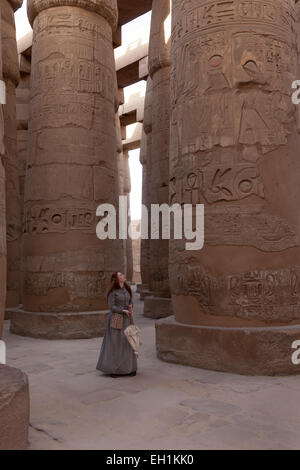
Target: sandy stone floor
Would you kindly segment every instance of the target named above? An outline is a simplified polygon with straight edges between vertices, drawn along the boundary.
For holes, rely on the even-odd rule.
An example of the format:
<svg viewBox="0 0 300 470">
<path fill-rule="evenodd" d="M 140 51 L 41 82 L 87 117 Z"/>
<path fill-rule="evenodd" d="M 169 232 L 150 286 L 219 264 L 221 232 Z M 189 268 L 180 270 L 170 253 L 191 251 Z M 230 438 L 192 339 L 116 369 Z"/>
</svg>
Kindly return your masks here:
<svg viewBox="0 0 300 470">
<path fill-rule="evenodd" d="M 175 449 L 300 449 L 300 376 L 288 377 L 248 377 L 214 372 L 165 363 L 157 359 L 155 348 L 155 321 L 142 316 L 143 303 L 135 298 L 135 322 L 142 330 L 144 344 L 139 361 L 139 369 L 137 377 L 113 378 L 104 376 L 95 369 L 102 339 L 61 341 L 38 340 L 9 334 L 9 321 L 5 322 L 5 339 L 7 346 L 7 364 L 21 369 L 28 374 L 30 385 L 31 409 L 29 449 Z"/>
</svg>

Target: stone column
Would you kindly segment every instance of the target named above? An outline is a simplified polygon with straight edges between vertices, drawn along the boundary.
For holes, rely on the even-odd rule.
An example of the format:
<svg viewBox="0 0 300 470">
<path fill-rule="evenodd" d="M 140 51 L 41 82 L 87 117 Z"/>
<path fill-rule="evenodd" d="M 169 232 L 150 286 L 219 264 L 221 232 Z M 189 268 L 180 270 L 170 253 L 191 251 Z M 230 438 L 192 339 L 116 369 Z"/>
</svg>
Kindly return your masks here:
<svg viewBox="0 0 300 470">
<path fill-rule="evenodd" d="M 152 79 L 148 75 L 147 82 L 144 110 L 144 114 L 143 129 L 146 136 L 146 140 L 144 154 L 147 154 L 147 160 L 146 167 L 143 166 L 143 202 L 148 210 L 148 230 L 150 234 L 150 220 L 151 196 L 150 192 L 151 184 L 151 160 L 152 138 Z M 141 268 L 144 274 L 142 275 L 144 279 L 140 294 L 140 299 L 144 300 L 147 296 L 151 295 L 150 288 L 150 271 L 149 267 L 150 263 L 150 238 L 141 241 L 142 245 L 141 258 Z"/>
<path fill-rule="evenodd" d="M 170 20 L 170 0 L 153 0 L 150 40 L 149 47 L 149 73 L 153 81 L 152 92 L 152 135 L 150 193 L 149 205 L 154 204 L 169 204 L 169 149 L 170 127 L 170 41 L 167 25 Z M 168 262 L 169 240 L 162 239 L 162 228 L 160 228 L 159 239 L 149 239 L 149 288 L 152 294 L 145 299 L 144 308 L 144 315 L 151 318 L 159 318 L 166 317 L 172 314 L 172 307 L 169 287 Z"/>
<path fill-rule="evenodd" d="M 171 192 L 172 202 L 205 204 L 205 242 L 203 250 L 191 251 L 185 250 L 185 240 L 172 241 L 170 252 L 170 282 L 175 316 L 157 323 L 157 352 L 161 359 L 204 368 L 247 374 L 292 374 L 300 371 L 292 362 L 292 342 L 300 339 L 300 164 L 299 153 L 300 137 L 297 131 L 296 109 L 291 100 L 291 85 L 297 74 L 297 54 L 295 28 L 295 2 L 289 0 L 245 2 L 234 0 L 230 2 L 184 0 L 173 2 L 172 21 L 172 58 L 171 85 L 172 117 L 170 179 L 173 183 Z"/>
<path fill-rule="evenodd" d="M 6 176 L 6 208 L 7 230 L 7 294 L 6 307 L 17 306 L 20 302 L 20 259 L 22 228 L 21 219 L 21 204 L 19 184 L 19 173 L 17 155 L 17 132 L 16 109 L 16 86 L 18 85 L 20 76 L 19 72 L 14 13 L 22 4 L 22 0 L 3 0 L 1 7 L 3 66 L 3 79 L 6 85 L 6 103 L 4 110 L 5 133 L 4 138 L 6 150 L 6 155 L 4 163 Z"/>
<path fill-rule="evenodd" d="M 297 39 L 297 47 L 298 63 L 298 67 L 297 80 L 300 80 L 300 30 L 300 2 L 296 0 L 295 9 L 296 14 L 295 18 L 295 22 Z M 300 106 L 297 106 L 297 111 L 298 127 L 298 131 L 300 134 Z"/>
<path fill-rule="evenodd" d="M 30 91 L 30 77 L 31 69 L 30 62 L 25 55 L 21 54 L 19 57 L 20 63 L 20 81 L 16 91 L 17 117 L 17 149 L 20 187 L 21 209 L 21 217 L 23 222 L 24 216 L 24 192 L 26 171 L 28 148 L 28 121 L 29 113 Z"/>
<path fill-rule="evenodd" d="M 117 170 L 115 120 L 116 104 L 116 76 L 112 40 L 112 31 L 117 25 L 117 0 L 52 0 L 45 2 L 28 0 L 28 15 L 33 28 L 32 65 L 29 128 L 29 150 L 25 188 L 25 232 L 23 238 L 23 299 L 24 311 L 16 312 L 11 323 L 12 332 L 19 334 L 50 338 L 84 338 L 98 336 L 104 333 L 107 312 L 106 289 L 112 272 L 119 269 L 122 258 L 122 246 L 118 239 L 101 241 L 96 237 L 96 209 L 102 203 L 113 204 L 117 209 L 119 192 Z"/>
<path fill-rule="evenodd" d="M 6 206 L 5 183 L 5 171 L 3 162 L 5 155 L 4 134 L 5 130 L 4 119 L 4 112 L 2 104 L 4 97 L 1 97 L 0 104 L 0 339 L 2 338 L 2 334 L 5 308 L 6 296 L 7 266 L 7 251 L 6 228 Z M 0 85 L 4 86 L 3 80 L 2 44 L 2 34 L 3 24 L 1 21 L 0 26 Z M 2 7 L 0 7 L 0 11 L 2 14 Z"/>
<path fill-rule="evenodd" d="M 0 450 L 23 450 L 27 448 L 29 420 L 29 400 L 28 381 L 26 375 L 19 370 L 2 364 L 0 365 Z M 6 297 L 6 280 L 7 276 L 6 253 L 7 242 L 6 239 L 6 222 L 5 203 L 6 199 L 5 188 L 5 172 L 3 162 L 6 149 L 4 143 L 7 144 L 7 148 L 10 149 L 10 141 L 5 132 L 10 129 L 13 122 L 13 114 L 9 116 L 8 111 L 12 111 L 11 96 L 8 96 L 4 106 L 0 103 L 0 341 L 2 337 L 3 328 L 4 312 Z M 3 68 L 2 65 L 2 60 L 3 28 L 3 20 L 0 23 L 0 78 L 1 82 L 3 78 L 2 70 L 8 70 L 8 57 L 11 51 L 10 48 L 3 53 Z M 7 5 L 2 2 L 0 8 L 1 18 L 5 17 L 4 12 L 7 13 Z M 12 119 L 9 123 L 4 122 L 4 117 Z M 11 90 L 8 86 L 8 95 Z M 8 106 L 7 111 L 4 107 Z"/>
<path fill-rule="evenodd" d="M 122 140 L 121 127 L 119 115 L 117 111 L 115 120 L 116 126 L 116 132 L 117 154 L 118 171 L 119 191 L 119 196 L 125 196 L 124 190 L 125 186 L 125 173 L 123 147 Z M 122 249 L 123 261 L 122 266 L 117 269 L 125 272 L 123 273 L 126 274 L 127 268 L 127 240 L 121 240 L 122 245 Z"/>
<path fill-rule="evenodd" d="M 130 206 L 131 181 L 129 163 L 129 151 L 123 152 L 124 166 L 124 195 L 127 196 L 128 208 L 128 217 L 127 222 L 129 227 L 131 223 Z M 132 282 L 133 276 L 133 257 L 132 244 L 132 240 L 128 235 L 126 242 L 126 258 L 127 262 L 126 269 L 126 277 L 129 282 Z"/>
<path fill-rule="evenodd" d="M 3 164 L 3 153 L 0 158 L 0 339 L 2 335 L 2 330 L 4 318 L 6 294 L 7 267 L 7 253 L 6 230 L 6 208 L 5 185 L 5 172 Z M 3 125 L 3 112 L 1 106 L 0 117 L 0 127 L 4 126 Z M 3 151 L 3 139 L 0 145 Z"/>
<path fill-rule="evenodd" d="M 140 259 L 141 281 L 141 285 L 137 287 L 139 293 L 149 290 L 149 258 L 148 260 L 149 252 L 149 240 L 142 238 L 140 248 Z M 142 177 L 142 205 L 148 208 L 147 195 L 147 135 L 143 127 L 140 154 L 140 162 L 142 166 L 143 170 Z M 142 211 L 141 221 L 142 225 L 145 223 L 144 219 L 145 215 Z"/>
</svg>

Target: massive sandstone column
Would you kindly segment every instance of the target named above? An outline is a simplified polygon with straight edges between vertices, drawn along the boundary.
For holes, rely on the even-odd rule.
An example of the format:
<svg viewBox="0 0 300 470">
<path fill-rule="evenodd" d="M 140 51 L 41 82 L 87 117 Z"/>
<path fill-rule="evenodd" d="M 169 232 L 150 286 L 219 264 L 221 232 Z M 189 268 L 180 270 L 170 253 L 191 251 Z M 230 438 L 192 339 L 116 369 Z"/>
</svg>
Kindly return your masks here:
<svg viewBox="0 0 300 470">
<path fill-rule="evenodd" d="M 140 251 L 140 260 L 141 280 L 141 284 L 139 287 L 139 292 L 148 291 L 149 289 L 149 262 L 148 258 L 149 254 L 149 239 L 141 238 Z M 143 127 L 142 135 L 140 153 L 140 162 L 142 166 L 143 170 L 142 177 L 142 205 L 148 208 L 147 197 L 147 135 Z M 145 214 L 142 210 L 141 222 L 143 226 L 144 223 Z"/>
<path fill-rule="evenodd" d="M 2 41 L 3 61 L 3 79 L 6 85 L 6 104 L 4 108 L 4 112 L 5 132 L 4 139 L 6 150 L 6 157 L 4 162 L 6 177 L 6 209 L 7 231 L 7 292 L 6 307 L 17 306 L 20 302 L 20 259 L 22 230 L 21 217 L 21 202 L 19 184 L 19 172 L 17 154 L 17 132 L 16 109 L 16 88 L 20 79 L 16 39 L 16 35 L 14 13 L 22 4 L 22 0 L 2 0 L 1 5 Z"/>
<path fill-rule="evenodd" d="M 121 126 L 120 122 L 119 113 L 117 112 L 115 116 L 116 133 L 117 155 L 118 178 L 119 186 L 119 195 L 124 196 L 125 173 L 123 149 L 121 131 Z M 122 253 L 124 261 L 123 267 L 125 273 L 127 269 L 127 255 L 126 240 L 121 240 L 122 246 Z M 120 266 L 117 270 L 121 270 Z"/>
<path fill-rule="evenodd" d="M 148 218 L 148 231 L 150 235 L 151 196 L 151 161 L 152 139 L 152 80 L 150 76 L 148 76 L 145 98 L 144 113 L 143 128 L 146 142 L 144 143 L 145 147 L 143 150 L 144 155 L 146 155 L 146 167 L 143 165 L 143 190 L 142 201 L 148 210 L 148 214 L 142 212 L 142 225 L 147 224 L 146 220 L 144 221 L 145 217 Z M 150 238 L 141 241 L 141 262 L 142 278 L 143 282 L 141 287 L 140 298 L 142 301 L 149 295 L 151 295 L 150 288 Z"/>
<path fill-rule="evenodd" d="M 114 204 L 117 210 L 119 193 L 117 171 L 115 117 L 116 107 L 116 77 L 112 41 L 112 31 L 117 25 L 117 0 L 52 0 L 45 2 L 28 0 L 28 15 L 33 28 L 31 94 L 29 124 L 29 150 L 25 189 L 25 231 L 23 239 L 23 298 L 24 312 L 15 313 L 11 331 L 21 334 L 42 337 L 75 338 L 96 336 L 102 334 L 105 326 L 105 315 L 98 312 L 107 308 L 105 291 L 112 271 L 117 270 L 123 260 L 121 243 L 117 240 L 100 241 L 96 235 L 96 208 L 102 203 Z"/>
<path fill-rule="evenodd" d="M 29 402 L 28 381 L 26 375 L 19 370 L 2 364 L 0 364 L 0 450 L 22 450 L 27 448 L 29 420 Z M 0 110 L 0 341 L 2 337 L 4 314 L 6 295 L 6 249 L 7 243 L 6 239 L 5 186 L 5 172 L 3 162 L 6 149 L 4 142 L 8 144 L 8 150 L 10 144 L 9 139 L 5 138 L 5 132 L 13 122 L 5 123 L 4 117 L 9 117 L 5 108 L 8 104 L 11 111 L 11 102 L 9 98 L 6 104 L 2 106 L 3 93 L 1 91 Z M 0 24 L 0 78 L 1 82 L 3 78 L 2 71 L 2 56 L 3 20 Z M 7 70 L 9 62 L 7 62 L 13 43 L 7 45 L 8 48 L 3 55 L 3 70 Z M 3 13 L 4 1 L 0 6 L 0 15 Z M 1 90 L 3 91 L 2 81 L 1 83 Z M 9 86 L 7 92 L 11 92 Z"/>
<path fill-rule="evenodd" d="M 205 245 L 201 251 L 185 251 L 184 241 L 172 241 L 170 252 L 170 280 L 175 317 L 157 323 L 157 349 L 160 359 L 211 369 L 249 374 L 280 374 L 300 372 L 300 368 L 292 363 L 292 342 L 300 339 L 300 164 L 299 153 L 300 137 L 297 131 L 296 109 L 291 100 L 291 83 L 297 76 L 297 55 L 295 29 L 295 2 L 290 0 L 264 1 L 239 1 L 173 0 L 172 33 L 172 115 L 170 179 L 172 184 L 170 198 L 173 203 L 202 203 L 205 207 Z"/>
<path fill-rule="evenodd" d="M 149 73 L 153 81 L 152 92 L 152 134 L 151 158 L 150 197 L 149 204 L 168 204 L 169 200 L 169 150 L 170 128 L 170 39 L 168 24 L 170 20 L 170 0 L 153 0 L 150 40 L 149 47 Z M 144 310 L 144 315 L 153 318 L 162 318 L 172 314 L 172 310 L 169 286 L 168 267 L 168 259 L 169 241 L 162 239 L 161 227 L 157 239 L 150 239 L 149 246 L 149 287 L 152 294 L 145 299 Z"/>
<path fill-rule="evenodd" d="M 123 154 L 124 174 L 124 194 L 127 198 L 128 210 L 127 224 L 129 228 L 131 223 L 130 204 L 131 182 L 129 162 L 129 152 L 124 150 Z M 133 276 L 133 257 L 132 240 L 128 234 L 126 242 L 126 277 L 129 282 L 132 282 Z"/>
<path fill-rule="evenodd" d="M 5 96 L 5 92 L 3 89 L 3 76 L 2 69 L 3 71 L 2 56 L 2 34 L 0 36 L 0 83 L 3 96 L 0 97 L 0 340 L 2 336 L 6 295 L 7 265 L 7 251 L 6 228 L 6 206 L 5 183 L 5 171 L 3 162 L 5 154 L 4 135 L 5 128 L 4 123 L 4 112 L 2 104 Z M 3 25 L 2 21 L 0 24 L 0 33 L 2 33 Z M 0 11 L 2 14 L 2 7 L 0 7 Z"/>
</svg>

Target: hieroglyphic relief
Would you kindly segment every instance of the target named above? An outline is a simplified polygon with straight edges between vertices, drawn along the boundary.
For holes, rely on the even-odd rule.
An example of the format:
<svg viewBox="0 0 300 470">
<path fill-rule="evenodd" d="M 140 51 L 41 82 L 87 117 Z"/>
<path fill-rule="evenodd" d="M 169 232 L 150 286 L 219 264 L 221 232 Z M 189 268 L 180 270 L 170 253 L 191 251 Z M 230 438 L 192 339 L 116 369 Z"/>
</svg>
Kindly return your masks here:
<svg viewBox="0 0 300 470">
<path fill-rule="evenodd" d="M 94 107 L 95 97 L 91 94 L 80 94 L 76 96 L 64 94 L 59 97 L 50 95 L 42 96 L 37 96 L 32 99 L 32 132 L 46 127 L 58 127 L 70 125 L 82 127 L 86 129 L 91 129 L 93 120 L 90 110 Z"/>
<path fill-rule="evenodd" d="M 76 54 L 63 48 L 63 52 L 49 54 L 46 58 L 38 62 L 33 70 L 35 88 L 31 89 L 34 95 L 35 89 L 43 89 L 45 94 L 55 92 L 58 85 L 63 92 L 97 93 L 108 99 L 111 94 L 111 86 L 113 79 L 113 71 L 104 67 L 94 59 L 93 48 L 85 47 L 79 45 L 76 48 Z"/>
<path fill-rule="evenodd" d="M 262 2 L 261 0 L 228 0 L 224 2 L 223 0 L 214 0 L 204 1 L 200 6 L 198 0 L 188 0 L 184 1 L 178 0 L 173 0 L 173 7 L 174 18 L 173 29 L 173 38 L 174 44 L 185 39 L 185 38 L 210 28 L 214 28 L 220 25 L 231 25 L 236 22 L 243 27 L 248 22 L 275 27 L 279 30 L 289 33 L 295 18 L 295 11 L 293 7 L 293 2 L 286 0 L 279 2 L 268 0 Z"/>
<path fill-rule="evenodd" d="M 254 320 L 261 320 L 267 323 L 276 322 L 288 322 L 299 320 L 300 316 L 300 266 L 295 266 L 287 269 L 259 270 L 236 274 L 226 274 L 216 277 L 211 274 L 202 266 L 197 265 L 196 259 L 178 260 L 172 266 L 170 273 L 172 279 L 173 293 L 179 295 L 191 295 L 196 298 L 203 313 L 215 316 L 219 315 Z"/>
<path fill-rule="evenodd" d="M 194 204 L 202 202 L 212 203 L 222 201 L 232 201 L 241 200 L 251 195 L 255 195 L 264 200 L 264 185 L 255 161 L 242 159 L 239 153 L 233 150 L 226 149 L 222 152 L 209 152 L 202 157 L 192 154 L 191 158 L 187 158 L 181 167 L 174 168 L 171 189 L 171 202 Z"/>
<path fill-rule="evenodd" d="M 45 15 L 39 15 L 36 20 L 35 27 L 36 34 L 33 40 L 36 41 L 43 37 L 44 33 L 56 35 L 67 35 L 74 34 L 74 29 L 77 29 L 80 33 L 81 37 L 86 37 L 90 38 L 92 33 L 95 38 L 102 40 L 107 40 L 107 36 L 103 32 L 103 25 L 98 22 L 92 21 L 90 17 L 86 18 L 83 16 L 66 9 L 62 12 L 57 11 L 53 14 L 49 13 Z"/>
<path fill-rule="evenodd" d="M 72 272 L 33 273 L 27 272 L 24 281 L 24 288 L 27 295 L 46 296 L 49 291 L 53 289 L 61 288 L 65 288 L 72 303 L 77 298 L 103 298 L 104 293 L 108 282 L 108 274 L 104 272 L 92 272 L 88 273 L 80 272 Z M 48 311 L 56 311 L 54 306 L 48 306 Z"/>
<path fill-rule="evenodd" d="M 205 312 L 217 314 L 212 307 L 218 305 L 223 305 L 219 314 L 233 316 L 248 319 L 259 319 L 266 322 L 289 322 L 295 320 L 299 320 L 300 294 L 300 268 L 296 266 L 292 269 L 271 270 L 265 271 L 258 270 L 236 275 L 225 275 L 217 279 L 211 276 L 198 267 L 190 268 L 190 291 L 197 299 Z"/>
<path fill-rule="evenodd" d="M 24 223 L 25 233 L 33 234 L 50 233 L 64 233 L 73 230 L 82 230 L 94 233 L 96 224 L 96 207 L 91 207 L 88 205 L 82 205 L 82 207 L 62 207 L 52 206 L 48 204 L 48 206 L 35 205 L 28 208 L 25 214 L 25 219 Z"/>
<path fill-rule="evenodd" d="M 175 57 L 172 70 L 173 83 L 172 90 L 173 112 L 172 121 L 177 142 L 177 153 L 183 155 L 191 152 L 208 150 L 218 145 L 226 147 L 238 144 L 261 146 L 262 153 L 266 153 L 281 145 L 286 144 L 289 133 L 289 125 L 295 118 L 295 112 L 290 97 L 290 86 L 296 70 L 296 50 L 292 45 L 272 35 L 226 32 L 219 32 L 213 36 L 206 34 L 188 43 L 183 48 L 174 51 Z M 195 120 L 193 125 L 182 117 L 193 113 Z M 233 93 L 232 89 L 238 89 L 239 93 Z M 254 88 L 249 88 L 249 84 L 255 84 Z"/>
<path fill-rule="evenodd" d="M 292 175 L 298 145 L 294 139 L 296 130 L 296 111 L 291 100 L 291 84 L 297 73 L 297 52 L 294 25 L 295 17 L 294 2 L 287 0 L 230 0 L 226 1 L 210 0 L 173 0 L 171 88 L 171 103 L 170 203 L 205 204 L 204 249 L 187 258 L 181 241 L 170 242 L 170 279 L 173 295 L 193 295 L 198 301 L 204 313 L 260 320 L 268 322 L 298 320 L 300 303 L 299 288 L 299 266 L 290 266 L 288 250 L 292 248 L 297 258 L 300 241 L 298 229 L 299 223 L 289 203 L 289 190 L 295 196 L 298 190 L 289 188 L 289 181 L 297 181 Z M 235 274 L 230 274 L 230 259 L 222 275 L 214 277 L 205 263 L 216 264 L 220 273 L 219 259 L 214 259 L 214 246 L 226 260 L 226 253 L 235 253 Z M 282 258 L 278 270 L 270 268 L 269 254 L 278 252 Z M 252 252 L 262 269 L 247 271 Z"/>
</svg>

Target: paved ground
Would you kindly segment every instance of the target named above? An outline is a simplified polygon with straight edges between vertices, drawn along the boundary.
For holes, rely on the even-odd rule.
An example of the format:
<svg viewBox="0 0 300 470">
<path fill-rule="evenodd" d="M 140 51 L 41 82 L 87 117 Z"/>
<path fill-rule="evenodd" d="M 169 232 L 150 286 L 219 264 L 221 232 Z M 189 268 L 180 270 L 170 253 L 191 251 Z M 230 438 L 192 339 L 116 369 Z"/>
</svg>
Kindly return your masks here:
<svg viewBox="0 0 300 470">
<path fill-rule="evenodd" d="M 30 449 L 175 449 L 300 449 L 300 377 L 247 377 L 208 371 L 166 363 L 157 359 L 155 348 L 155 321 L 142 316 L 143 303 L 135 299 L 135 322 L 142 330 L 143 344 L 137 377 L 115 378 L 105 377 L 95 369 L 102 339 L 62 341 L 38 340 L 9 334 L 9 321 L 5 322 L 5 340 L 7 344 L 7 363 L 26 372 L 29 378 L 31 401 Z"/>
</svg>

